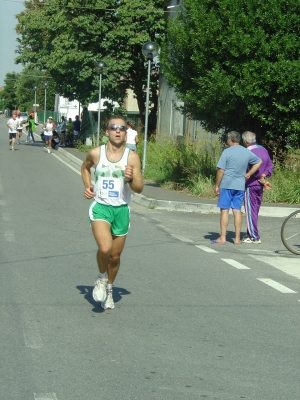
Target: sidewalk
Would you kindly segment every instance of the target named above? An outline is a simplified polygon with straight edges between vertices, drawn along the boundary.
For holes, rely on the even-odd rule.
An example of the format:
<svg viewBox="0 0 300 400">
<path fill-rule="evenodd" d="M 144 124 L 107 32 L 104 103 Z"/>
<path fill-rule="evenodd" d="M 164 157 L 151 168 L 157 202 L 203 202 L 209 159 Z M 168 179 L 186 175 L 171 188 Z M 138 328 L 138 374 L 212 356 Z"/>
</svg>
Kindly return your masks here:
<svg viewBox="0 0 300 400">
<path fill-rule="evenodd" d="M 219 213 L 219 208 L 216 207 L 217 200 L 205 199 L 191 196 L 191 195 L 172 190 L 164 189 L 154 182 L 144 181 L 144 187 L 143 194 L 132 194 L 132 201 L 147 208 L 154 209 L 166 209 L 170 211 L 199 212 L 197 213 Z M 300 206 L 294 205 L 290 206 L 285 204 L 275 204 L 263 203 L 260 210 L 260 216 L 271 217 L 286 217 L 292 212 L 300 208 Z M 85 159 L 86 154 L 78 151 L 77 148 L 67 147 L 57 149 L 60 153 L 79 166 L 80 166 Z"/>
</svg>

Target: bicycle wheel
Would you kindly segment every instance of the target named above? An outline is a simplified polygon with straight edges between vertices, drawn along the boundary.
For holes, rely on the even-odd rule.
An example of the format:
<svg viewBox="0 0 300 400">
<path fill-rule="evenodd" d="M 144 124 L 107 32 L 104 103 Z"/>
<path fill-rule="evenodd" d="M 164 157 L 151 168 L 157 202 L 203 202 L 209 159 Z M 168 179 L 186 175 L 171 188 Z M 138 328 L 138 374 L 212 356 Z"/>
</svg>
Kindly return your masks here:
<svg viewBox="0 0 300 400">
<path fill-rule="evenodd" d="M 281 239 L 285 247 L 291 252 L 297 255 L 300 255 L 300 209 L 290 214 L 285 220 L 282 225 L 281 230 Z"/>
</svg>

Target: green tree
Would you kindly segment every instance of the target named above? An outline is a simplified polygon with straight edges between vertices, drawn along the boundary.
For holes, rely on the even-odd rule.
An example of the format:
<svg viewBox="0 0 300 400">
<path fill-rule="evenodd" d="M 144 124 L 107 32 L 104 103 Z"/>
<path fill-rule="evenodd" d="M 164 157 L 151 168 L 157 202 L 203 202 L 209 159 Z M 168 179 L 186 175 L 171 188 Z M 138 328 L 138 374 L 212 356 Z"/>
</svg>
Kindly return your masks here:
<svg viewBox="0 0 300 400">
<path fill-rule="evenodd" d="M 99 73 L 95 67 L 96 62 L 102 60 L 108 65 L 103 74 L 102 85 L 102 96 L 118 102 L 121 106 L 127 89 L 132 88 L 136 96 L 141 117 L 145 111 L 145 88 L 147 77 L 147 71 L 144 58 L 141 51 L 143 43 L 149 40 L 158 42 L 164 33 L 165 23 L 163 8 L 164 0 L 90 0 L 89 2 L 80 0 L 50 0 L 41 3 L 37 0 L 25 1 L 26 9 L 17 16 L 18 24 L 16 29 L 20 37 L 19 55 L 16 61 L 25 64 L 29 63 L 41 70 L 46 70 L 59 87 L 59 93 L 71 99 L 77 98 L 83 104 L 97 100 L 98 92 Z M 151 77 L 151 101 L 153 108 L 149 118 L 149 128 L 153 130 L 153 123 L 157 108 L 157 70 L 154 65 Z"/>
<path fill-rule="evenodd" d="M 40 104 L 40 109 L 44 109 L 44 102 L 45 94 L 43 84 L 45 81 L 49 85 L 46 93 L 47 99 L 47 109 L 53 110 L 55 101 L 56 85 L 52 78 L 46 72 L 35 69 L 37 68 L 25 67 L 21 73 L 7 73 L 4 82 L 4 89 L 2 93 L 7 108 L 11 110 L 16 109 L 29 112 L 33 111 L 34 95 L 33 87 L 37 85 L 36 97 L 37 103 Z"/>
<path fill-rule="evenodd" d="M 285 146 L 295 146 L 299 144 L 300 134 L 299 107 L 300 103 L 300 4 L 298 0 L 238 0 L 200 0 L 183 0 L 183 6 L 175 19 L 170 19 L 166 34 L 166 38 L 161 57 L 162 67 L 169 84 L 175 87 L 177 94 L 185 103 L 185 112 L 190 112 L 193 118 L 200 120 L 205 127 L 211 131 L 216 132 L 221 129 L 252 130 L 270 140 L 282 134 L 285 139 Z"/>
<path fill-rule="evenodd" d="M 16 90 L 19 73 L 11 72 L 13 73 L 7 73 L 4 79 L 4 89 L 1 93 L 1 95 L 5 100 L 5 108 L 10 110 L 14 110 L 18 108 L 19 106 L 19 101 Z"/>
<path fill-rule="evenodd" d="M 44 71 L 40 71 L 35 68 L 25 67 L 19 75 L 18 79 L 16 83 L 16 93 L 19 100 L 20 108 L 21 110 L 25 110 L 29 112 L 33 111 L 33 105 L 35 100 L 33 87 L 36 86 L 37 87 L 36 96 L 36 100 L 39 105 L 39 109 L 44 109 L 45 97 L 45 90 L 43 85 L 44 81 L 48 83 L 48 87 L 46 93 L 46 108 L 49 110 L 54 110 L 55 97 L 56 89 L 56 85 L 52 78 Z"/>
</svg>

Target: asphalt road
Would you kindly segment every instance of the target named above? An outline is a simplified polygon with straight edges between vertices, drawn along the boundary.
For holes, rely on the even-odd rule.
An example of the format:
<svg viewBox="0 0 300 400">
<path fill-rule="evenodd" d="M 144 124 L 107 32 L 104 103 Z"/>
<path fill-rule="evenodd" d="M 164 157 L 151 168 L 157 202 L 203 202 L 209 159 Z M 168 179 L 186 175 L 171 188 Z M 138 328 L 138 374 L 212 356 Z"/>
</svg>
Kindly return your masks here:
<svg viewBox="0 0 300 400">
<path fill-rule="evenodd" d="M 87 219 L 88 202 L 83 198 L 83 187 L 77 166 L 55 153 L 48 155 L 42 143 L 32 145 L 21 143 L 13 153 L 9 150 L 5 120 L 0 117 L 0 195 L 1 349 L 0 398 L 17 400 L 130 399 L 219 399 L 226 400 L 247 399 L 264 400 L 275 399 L 286 400 L 299 399 L 299 355 L 300 259 L 287 253 L 280 242 L 279 233 L 282 218 L 261 218 L 260 222 L 263 244 L 257 248 L 244 246 L 212 246 L 209 239 L 217 237 L 219 226 L 218 216 L 147 209 L 131 203 L 131 228 L 121 262 L 121 268 L 114 287 L 115 310 L 105 312 L 92 299 L 93 283 L 97 275 L 95 256 L 96 248 Z M 234 233 L 231 221 L 229 239 Z"/>
</svg>

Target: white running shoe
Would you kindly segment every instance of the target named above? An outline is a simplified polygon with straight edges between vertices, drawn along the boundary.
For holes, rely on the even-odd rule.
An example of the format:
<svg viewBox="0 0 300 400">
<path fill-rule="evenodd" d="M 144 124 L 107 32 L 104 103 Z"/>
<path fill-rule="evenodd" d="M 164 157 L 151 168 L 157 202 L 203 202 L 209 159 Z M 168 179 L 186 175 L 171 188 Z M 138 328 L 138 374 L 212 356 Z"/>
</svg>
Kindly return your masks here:
<svg viewBox="0 0 300 400">
<path fill-rule="evenodd" d="M 50 155 L 50 149 L 48 148 L 47 150 Z"/>
<path fill-rule="evenodd" d="M 254 244 L 261 244 L 261 240 L 260 239 L 256 240 L 252 240 L 248 237 L 244 238 L 242 241 L 243 243 Z"/>
<path fill-rule="evenodd" d="M 102 279 L 98 278 L 95 282 L 95 286 L 93 290 L 93 297 L 96 302 L 103 302 L 106 300 L 107 296 L 107 289 L 106 291 L 107 283 L 107 279 Z"/>
<path fill-rule="evenodd" d="M 105 301 L 103 303 L 102 301 L 101 307 L 105 310 L 114 309 L 115 307 L 112 295 L 112 290 L 107 290 L 107 297 Z"/>
<path fill-rule="evenodd" d="M 11 150 L 14 151 L 14 147 L 12 147 Z"/>
</svg>

